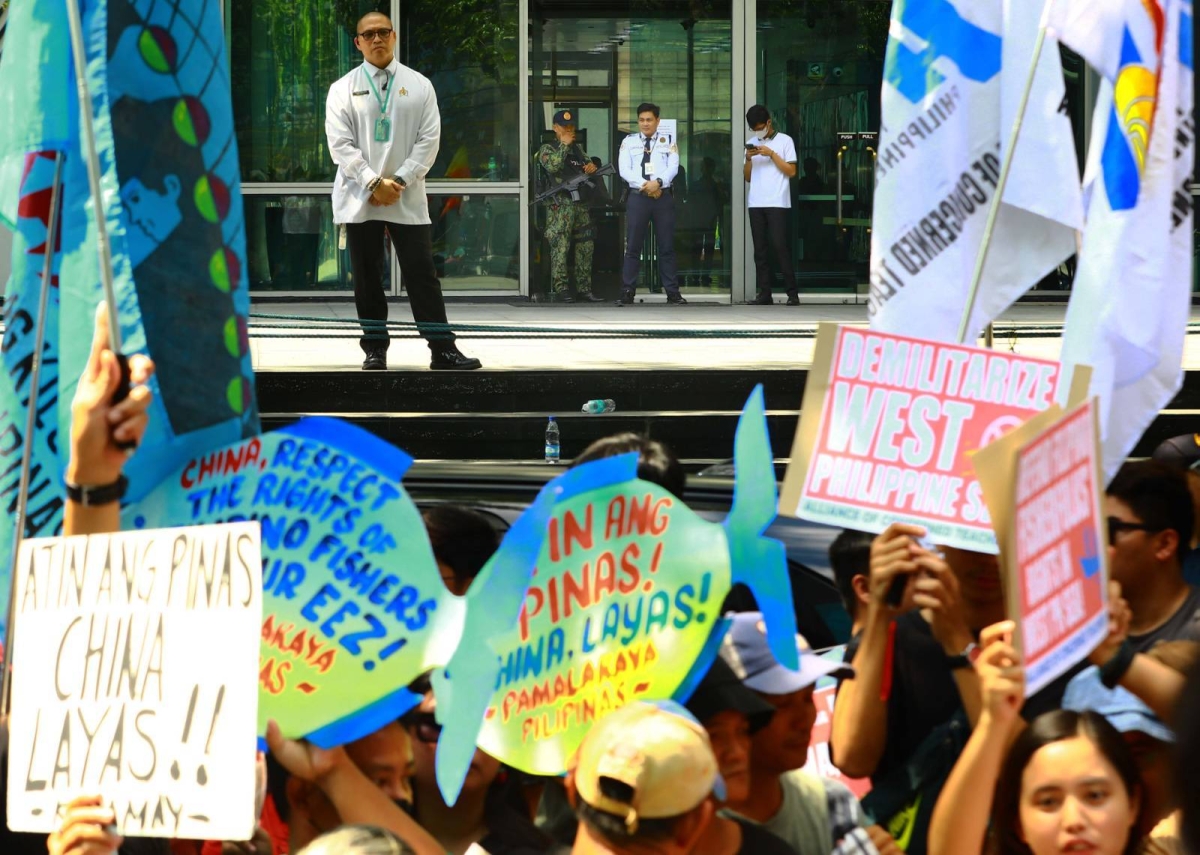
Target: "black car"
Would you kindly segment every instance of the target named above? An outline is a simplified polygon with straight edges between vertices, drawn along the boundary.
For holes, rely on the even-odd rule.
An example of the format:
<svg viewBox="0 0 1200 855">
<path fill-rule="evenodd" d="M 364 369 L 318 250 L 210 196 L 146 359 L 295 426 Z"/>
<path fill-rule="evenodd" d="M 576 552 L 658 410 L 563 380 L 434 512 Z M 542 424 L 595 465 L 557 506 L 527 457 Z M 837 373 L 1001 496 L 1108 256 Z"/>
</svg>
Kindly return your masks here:
<svg viewBox="0 0 1200 855">
<path fill-rule="evenodd" d="M 530 503 L 545 483 L 562 471 L 561 467 L 541 464 L 416 462 L 402 481 L 415 503 L 422 508 L 441 503 L 465 504 L 487 515 L 499 533 L 503 533 Z M 836 528 L 787 517 L 779 517 L 766 532 L 785 544 L 798 628 L 815 650 L 847 642 L 850 632 L 850 620 L 839 596 L 828 561 L 828 547 L 839 532 Z M 690 508 L 706 519 L 719 522 L 728 514 L 733 496 L 733 478 L 723 476 L 690 475 L 683 498 Z M 743 586 L 737 586 L 727 600 L 727 607 L 739 611 L 755 609 L 753 597 Z"/>
</svg>

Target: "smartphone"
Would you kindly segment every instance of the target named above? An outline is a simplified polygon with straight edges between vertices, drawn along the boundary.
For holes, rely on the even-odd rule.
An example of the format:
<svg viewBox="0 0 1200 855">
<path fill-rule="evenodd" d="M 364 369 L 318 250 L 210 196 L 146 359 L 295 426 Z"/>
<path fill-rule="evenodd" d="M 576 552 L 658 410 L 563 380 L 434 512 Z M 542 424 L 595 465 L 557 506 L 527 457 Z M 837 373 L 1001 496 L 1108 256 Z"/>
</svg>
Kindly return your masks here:
<svg viewBox="0 0 1200 855">
<path fill-rule="evenodd" d="M 748 151 L 757 149 L 759 147 L 753 143 L 746 143 L 744 148 Z"/>
</svg>

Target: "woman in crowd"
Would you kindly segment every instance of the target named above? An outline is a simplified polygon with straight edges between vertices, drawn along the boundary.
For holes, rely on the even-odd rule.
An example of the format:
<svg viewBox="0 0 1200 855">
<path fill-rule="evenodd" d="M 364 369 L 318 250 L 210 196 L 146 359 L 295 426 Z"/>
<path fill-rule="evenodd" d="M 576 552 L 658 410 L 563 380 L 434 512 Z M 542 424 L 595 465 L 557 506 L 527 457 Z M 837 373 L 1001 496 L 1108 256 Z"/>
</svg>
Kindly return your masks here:
<svg viewBox="0 0 1200 855">
<path fill-rule="evenodd" d="M 977 663 L 983 697 L 981 717 L 938 800 L 930 826 L 929 855 L 970 855 L 985 852 L 1001 855 L 1048 855 L 1065 852 L 1087 852 L 1096 855 L 1132 855 L 1141 845 L 1135 831 L 1139 817 L 1140 797 L 1137 765 L 1117 731 L 1098 713 L 1059 710 L 1042 715 L 1021 731 L 1019 712 L 1024 701 L 1025 673 L 1012 642 L 1014 623 L 1006 621 L 988 628 L 983 633 L 984 650 Z M 994 791 L 985 782 L 996 781 Z"/>
</svg>

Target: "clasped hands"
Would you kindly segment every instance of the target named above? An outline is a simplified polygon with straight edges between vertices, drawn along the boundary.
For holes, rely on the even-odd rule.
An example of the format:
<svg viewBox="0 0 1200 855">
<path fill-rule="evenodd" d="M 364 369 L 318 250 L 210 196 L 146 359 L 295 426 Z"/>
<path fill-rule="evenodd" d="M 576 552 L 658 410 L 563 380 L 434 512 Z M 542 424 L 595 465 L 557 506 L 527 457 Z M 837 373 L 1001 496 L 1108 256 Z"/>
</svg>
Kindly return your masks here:
<svg viewBox="0 0 1200 855">
<path fill-rule="evenodd" d="M 399 199 L 404 189 L 403 185 L 393 179 L 385 178 L 377 186 L 368 200 L 370 205 L 378 207 L 385 207 L 395 204 Z"/>
</svg>

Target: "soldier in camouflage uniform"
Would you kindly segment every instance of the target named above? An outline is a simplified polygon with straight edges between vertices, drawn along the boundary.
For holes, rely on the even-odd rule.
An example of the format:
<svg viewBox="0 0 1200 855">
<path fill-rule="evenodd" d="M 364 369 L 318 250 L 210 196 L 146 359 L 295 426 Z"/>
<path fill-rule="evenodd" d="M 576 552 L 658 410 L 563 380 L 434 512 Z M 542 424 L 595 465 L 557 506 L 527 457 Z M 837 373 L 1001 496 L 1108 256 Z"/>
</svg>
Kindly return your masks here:
<svg viewBox="0 0 1200 855">
<path fill-rule="evenodd" d="M 573 201 L 567 193 L 557 193 L 545 201 L 549 205 L 545 234 L 550 246 L 552 299 L 568 304 L 577 300 L 602 303 L 603 299 L 592 294 L 591 287 L 594 244 L 592 223 L 588 204 L 585 200 Z M 554 114 L 553 127 L 558 142 L 544 144 L 538 152 L 538 162 L 553 183 L 557 184 L 582 172 L 592 174 L 597 168 L 576 142 L 576 128 L 571 111 L 563 110 Z M 575 269 L 577 298 L 569 289 L 567 256 L 573 240 L 575 245 Z"/>
</svg>

